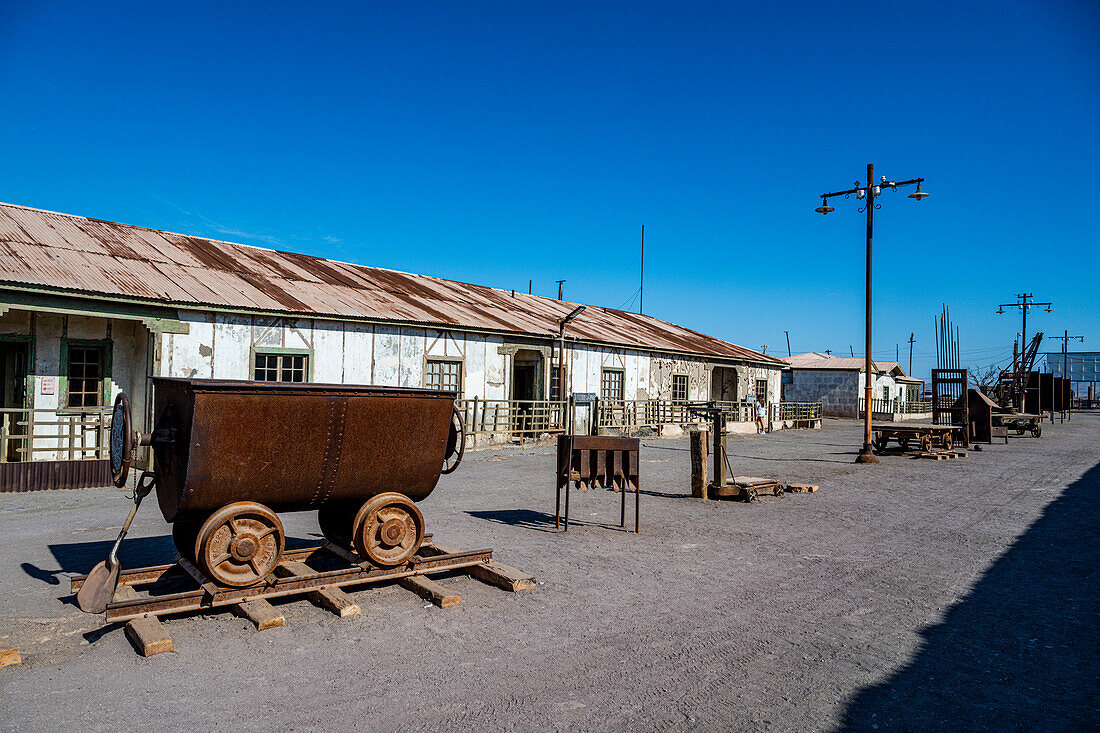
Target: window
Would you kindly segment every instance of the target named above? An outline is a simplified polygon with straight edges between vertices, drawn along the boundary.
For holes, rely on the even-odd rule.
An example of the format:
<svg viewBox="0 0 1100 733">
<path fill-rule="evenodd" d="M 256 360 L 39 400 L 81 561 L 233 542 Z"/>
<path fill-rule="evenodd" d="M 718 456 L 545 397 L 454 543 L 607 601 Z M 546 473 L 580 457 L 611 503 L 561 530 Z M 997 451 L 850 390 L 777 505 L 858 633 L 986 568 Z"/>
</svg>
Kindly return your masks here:
<svg viewBox="0 0 1100 733">
<path fill-rule="evenodd" d="M 756 397 L 762 399 L 767 402 L 767 379 L 756 379 L 755 384 L 756 389 L 755 391 Z"/>
<path fill-rule="evenodd" d="M 882 398 L 885 401 L 889 401 L 890 397 L 890 391 L 888 386 L 883 386 L 882 391 L 883 389 Z"/>
<path fill-rule="evenodd" d="M 73 341 L 64 343 L 65 351 L 64 363 L 67 382 L 67 396 L 64 403 L 66 407 L 78 409 L 92 407 L 100 407 L 104 405 L 104 393 L 105 379 L 108 375 L 109 355 L 108 344 Z"/>
<path fill-rule="evenodd" d="M 258 381 L 301 383 L 308 381 L 308 365 L 309 358 L 307 354 L 285 353 L 255 353 L 253 378 Z"/>
<path fill-rule="evenodd" d="M 619 401 L 623 400 L 624 395 L 623 378 L 623 371 L 615 369 L 604 369 L 602 373 L 601 386 L 601 399 L 606 400 Z"/>
<path fill-rule="evenodd" d="M 426 366 L 426 387 L 436 389 L 456 392 L 461 394 L 461 368 L 463 364 L 459 361 L 434 359 L 428 359 Z"/>
<path fill-rule="evenodd" d="M 672 375 L 672 400 L 676 402 L 688 402 L 688 393 L 689 379 L 687 375 Z"/>
</svg>

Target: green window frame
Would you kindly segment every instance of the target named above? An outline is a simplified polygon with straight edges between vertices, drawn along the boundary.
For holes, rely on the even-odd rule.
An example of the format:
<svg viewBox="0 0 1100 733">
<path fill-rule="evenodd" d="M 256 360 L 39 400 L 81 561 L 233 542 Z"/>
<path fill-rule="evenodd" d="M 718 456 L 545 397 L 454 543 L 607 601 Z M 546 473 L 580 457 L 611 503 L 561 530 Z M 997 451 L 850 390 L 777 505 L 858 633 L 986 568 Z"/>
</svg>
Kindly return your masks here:
<svg viewBox="0 0 1100 733">
<path fill-rule="evenodd" d="M 112 372 L 113 346 L 111 339 L 74 339 L 62 338 L 60 353 L 60 383 L 58 406 L 58 413 L 75 413 L 108 407 Z"/>
</svg>

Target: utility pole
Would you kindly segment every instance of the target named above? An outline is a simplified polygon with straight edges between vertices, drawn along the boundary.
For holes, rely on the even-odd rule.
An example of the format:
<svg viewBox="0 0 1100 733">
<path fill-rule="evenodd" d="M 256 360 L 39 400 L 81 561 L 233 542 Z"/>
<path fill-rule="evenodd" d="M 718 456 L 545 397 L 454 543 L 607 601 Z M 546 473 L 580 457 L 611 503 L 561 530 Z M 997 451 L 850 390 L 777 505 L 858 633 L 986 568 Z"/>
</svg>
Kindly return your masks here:
<svg viewBox="0 0 1100 733">
<path fill-rule="evenodd" d="M 767 345 L 763 345 L 762 348 L 762 353 L 766 354 Z"/>
<path fill-rule="evenodd" d="M 872 432 L 871 428 L 872 382 L 873 367 L 872 360 L 872 270 L 873 212 L 877 205 L 875 201 L 887 187 L 897 191 L 898 186 L 916 184 L 916 190 L 907 197 L 919 201 L 929 195 L 921 190 L 922 177 L 899 182 L 889 181 L 883 176 L 877 185 L 873 180 L 874 166 L 870 162 L 867 166 L 867 183 L 862 187 L 858 180 L 851 189 L 822 194 L 822 205 L 814 211 L 826 215 L 835 209 L 827 203 L 829 198 L 837 196 L 847 197 L 854 194 L 858 200 L 866 199 L 865 211 L 866 215 L 866 283 L 865 372 L 865 401 L 864 444 L 856 460 L 857 463 L 879 463 L 871 446 Z"/>
<path fill-rule="evenodd" d="M 1068 342 L 1071 340 L 1077 340 L 1083 343 L 1085 337 L 1081 336 L 1070 336 L 1067 329 L 1062 337 L 1054 336 L 1049 338 L 1063 340 L 1062 350 L 1063 360 L 1063 379 L 1068 381 L 1069 377 L 1068 372 Z M 1063 404 L 1063 410 L 1062 421 L 1066 420 L 1067 406 Z"/>
<path fill-rule="evenodd" d="M 1046 306 L 1046 312 L 1051 312 L 1052 302 L 1035 302 L 1033 294 L 1029 293 L 1016 294 L 1017 303 L 999 304 L 996 313 L 1003 314 L 1006 307 L 1020 307 L 1022 318 L 1022 326 L 1020 342 L 1020 369 L 1023 369 L 1023 358 L 1028 348 L 1026 336 L 1026 319 L 1028 310 L 1032 307 L 1041 306 Z M 1026 377 L 1024 377 L 1025 387 L 1020 396 L 1020 410 L 1026 413 Z"/>
<path fill-rule="evenodd" d="M 850 345 L 850 356 L 854 357 L 854 350 L 852 345 Z"/>
<path fill-rule="evenodd" d="M 533 292 L 533 280 L 529 279 L 529 295 L 534 293 Z"/>
<path fill-rule="evenodd" d="M 789 339 L 789 330 L 785 330 L 784 332 L 786 337 L 786 341 L 788 349 L 788 357 L 792 356 L 791 351 L 791 349 Z"/>
<path fill-rule="evenodd" d="M 558 288 L 558 300 L 563 300 L 563 285 L 566 280 L 557 280 Z"/>
<path fill-rule="evenodd" d="M 911 334 L 909 341 L 909 367 L 908 376 L 912 376 L 912 361 L 914 338 L 914 333 Z"/>
<path fill-rule="evenodd" d="M 641 225 L 641 253 L 640 276 L 639 301 L 639 314 L 643 314 L 643 300 L 644 278 L 644 225 Z"/>
</svg>

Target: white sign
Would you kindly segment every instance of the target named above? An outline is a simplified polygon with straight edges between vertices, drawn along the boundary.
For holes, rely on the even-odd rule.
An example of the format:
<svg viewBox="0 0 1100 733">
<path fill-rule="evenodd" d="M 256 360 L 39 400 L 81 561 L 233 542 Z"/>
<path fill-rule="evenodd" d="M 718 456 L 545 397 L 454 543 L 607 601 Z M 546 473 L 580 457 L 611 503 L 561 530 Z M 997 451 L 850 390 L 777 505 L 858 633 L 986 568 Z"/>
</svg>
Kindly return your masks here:
<svg viewBox="0 0 1100 733">
<path fill-rule="evenodd" d="M 41 395 L 52 395 L 56 394 L 57 384 L 57 377 L 51 376 L 45 376 L 41 378 Z"/>
</svg>

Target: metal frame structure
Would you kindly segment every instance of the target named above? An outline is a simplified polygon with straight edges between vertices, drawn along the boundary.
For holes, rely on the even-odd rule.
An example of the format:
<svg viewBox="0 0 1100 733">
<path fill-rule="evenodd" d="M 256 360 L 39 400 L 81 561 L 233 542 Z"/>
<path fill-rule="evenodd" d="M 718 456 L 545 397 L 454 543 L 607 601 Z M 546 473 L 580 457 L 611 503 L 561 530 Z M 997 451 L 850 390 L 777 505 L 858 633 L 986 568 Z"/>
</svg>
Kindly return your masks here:
<svg viewBox="0 0 1100 733">
<path fill-rule="evenodd" d="M 873 182 L 874 165 L 870 162 L 867 166 L 867 183 L 862 187 L 857 180 L 851 189 L 822 194 L 822 205 L 814 210 L 824 215 L 835 209 L 827 204 L 829 198 L 839 196 L 847 198 L 854 194 L 859 199 L 867 198 L 867 202 L 863 210 L 866 214 L 866 313 L 865 336 L 865 403 L 872 404 L 872 376 L 874 369 L 872 358 L 872 266 L 873 210 L 880 207 L 873 201 L 881 194 L 883 187 L 889 187 L 896 191 L 898 186 L 916 184 L 916 191 L 908 196 L 918 201 L 929 195 L 921 190 L 922 177 L 901 181 L 889 181 L 883 176 L 879 184 Z M 864 423 L 864 443 L 856 459 L 856 463 L 878 463 L 872 448 L 872 425 L 871 412 L 866 411 Z"/>
</svg>

